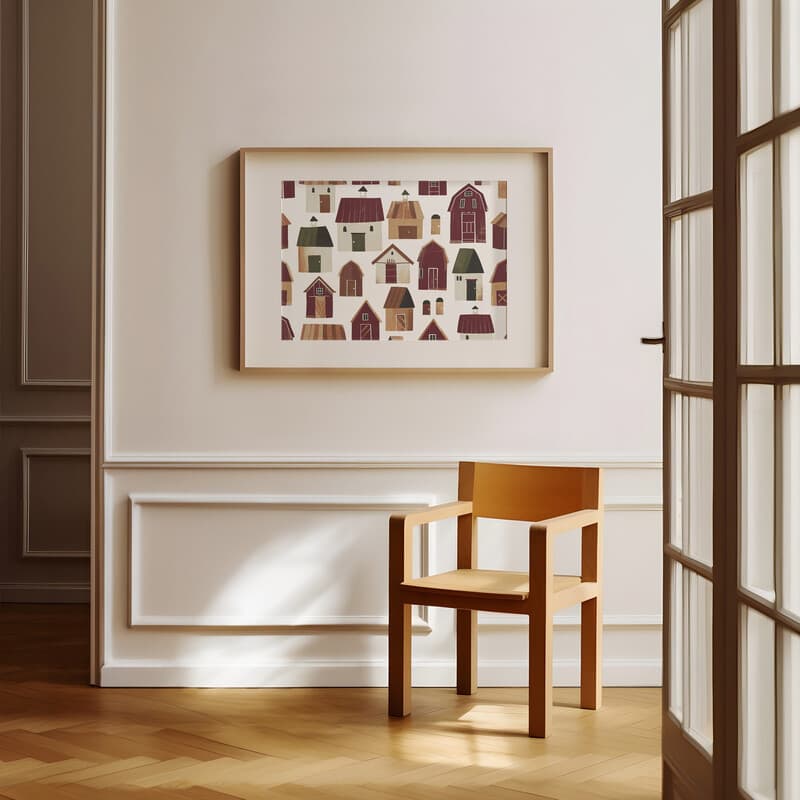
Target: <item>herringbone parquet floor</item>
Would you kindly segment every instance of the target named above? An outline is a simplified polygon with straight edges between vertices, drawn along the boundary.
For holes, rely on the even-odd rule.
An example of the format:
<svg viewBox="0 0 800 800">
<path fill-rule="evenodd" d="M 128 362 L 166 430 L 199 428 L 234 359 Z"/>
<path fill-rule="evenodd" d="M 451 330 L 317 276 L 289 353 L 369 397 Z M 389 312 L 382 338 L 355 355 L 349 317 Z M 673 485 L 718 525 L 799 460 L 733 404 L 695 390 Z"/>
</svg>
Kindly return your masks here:
<svg viewBox="0 0 800 800">
<path fill-rule="evenodd" d="M 84 606 L 0 606 L 0 798 L 18 800 L 129 800 L 133 797 L 194 800 L 286 800 L 334 798 L 349 800 L 643 800 L 660 796 L 660 696 L 656 689 L 607 689 L 602 712 L 584 712 L 577 707 L 577 690 L 556 690 L 552 737 L 545 741 L 527 738 L 525 689 L 481 689 L 474 697 L 460 697 L 448 689 L 415 689 L 413 716 L 401 721 L 386 718 L 386 691 L 379 689 L 279 689 L 265 690 L 175 689 L 97 689 L 86 686 L 88 613 Z"/>
</svg>

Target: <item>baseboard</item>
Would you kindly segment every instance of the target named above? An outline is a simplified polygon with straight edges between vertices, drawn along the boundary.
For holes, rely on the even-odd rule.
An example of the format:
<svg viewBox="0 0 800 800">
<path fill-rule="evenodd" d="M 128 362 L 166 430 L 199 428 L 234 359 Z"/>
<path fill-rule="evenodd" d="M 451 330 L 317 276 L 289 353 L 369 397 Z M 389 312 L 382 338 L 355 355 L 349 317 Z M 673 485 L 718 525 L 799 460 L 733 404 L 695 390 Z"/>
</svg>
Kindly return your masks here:
<svg viewBox="0 0 800 800">
<path fill-rule="evenodd" d="M 88 584 L 34 583 L 0 583 L 0 603 L 89 603 L 90 597 L 90 590 Z"/>
<path fill-rule="evenodd" d="M 103 666 L 101 674 L 101 687 L 212 687 L 243 688 L 334 687 L 386 687 L 387 675 L 385 660 L 370 660 L 311 660 L 254 665 L 174 665 L 150 662 L 124 662 Z M 603 663 L 603 685 L 608 686 L 661 686 L 662 663 L 660 659 L 611 659 Z M 486 660 L 478 664 L 479 684 L 483 686 L 526 686 L 528 679 L 527 662 L 519 660 Z M 412 674 L 413 685 L 422 687 L 455 686 L 455 665 L 453 660 L 423 662 L 415 664 Z M 553 678 L 555 686 L 577 686 L 579 682 L 579 661 L 575 659 L 555 659 Z"/>
</svg>

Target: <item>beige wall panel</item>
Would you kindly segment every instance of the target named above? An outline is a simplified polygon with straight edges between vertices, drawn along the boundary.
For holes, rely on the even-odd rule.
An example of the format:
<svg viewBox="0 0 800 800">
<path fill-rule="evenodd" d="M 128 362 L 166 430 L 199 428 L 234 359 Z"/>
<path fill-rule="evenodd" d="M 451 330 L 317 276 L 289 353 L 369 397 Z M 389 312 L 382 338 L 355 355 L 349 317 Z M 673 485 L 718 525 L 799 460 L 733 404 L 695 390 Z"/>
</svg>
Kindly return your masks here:
<svg viewBox="0 0 800 800">
<path fill-rule="evenodd" d="M 22 450 L 23 498 L 23 554 L 28 557 L 88 557 L 90 526 L 90 459 L 88 449 L 44 448 Z"/>
<path fill-rule="evenodd" d="M 22 225 L 23 381 L 54 383 L 88 380 L 90 376 L 91 320 L 91 224 L 92 0 L 23 0 L 22 50 L 23 96 L 23 192 Z"/>
</svg>

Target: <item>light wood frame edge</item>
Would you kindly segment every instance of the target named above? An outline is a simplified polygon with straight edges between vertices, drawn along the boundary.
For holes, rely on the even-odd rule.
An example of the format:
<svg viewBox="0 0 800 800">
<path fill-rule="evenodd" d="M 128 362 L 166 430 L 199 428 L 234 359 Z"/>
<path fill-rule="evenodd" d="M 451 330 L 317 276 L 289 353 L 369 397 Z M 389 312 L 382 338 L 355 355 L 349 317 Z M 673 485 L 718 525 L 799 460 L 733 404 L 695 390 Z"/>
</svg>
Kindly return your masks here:
<svg viewBox="0 0 800 800">
<path fill-rule="evenodd" d="M 311 373 L 360 374 L 365 372 L 387 374 L 423 374 L 430 373 L 468 374 L 481 373 L 542 375 L 554 372 L 554 213 L 553 209 L 554 189 L 554 147 L 271 147 L 251 146 L 239 148 L 239 371 L 246 373 L 265 374 L 283 373 L 298 374 Z M 496 153 L 545 154 L 547 164 L 546 188 L 547 198 L 547 291 L 546 364 L 534 367 L 480 368 L 434 367 L 397 368 L 389 367 L 348 367 L 330 368 L 308 367 L 250 367 L 245 364 L 245 273 L 245 163 L 247 155 L 255 153 L 321 153 L 326 152 L 346 152 L 395 153 L 399 152 L 436 153 L 466 153 L 485 154 Z"/>
</svg>

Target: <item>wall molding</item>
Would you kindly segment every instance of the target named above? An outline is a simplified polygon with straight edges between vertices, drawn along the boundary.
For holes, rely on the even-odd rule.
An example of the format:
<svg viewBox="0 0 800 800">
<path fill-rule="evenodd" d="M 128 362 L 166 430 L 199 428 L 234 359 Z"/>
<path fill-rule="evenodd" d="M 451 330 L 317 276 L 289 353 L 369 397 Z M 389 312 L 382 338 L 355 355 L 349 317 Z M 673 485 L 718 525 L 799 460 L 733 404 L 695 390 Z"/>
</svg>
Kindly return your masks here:
<svg viewBox="0 0 800 800">
<path fill-rule="evenodd" d="M 221 687 L 244 688 L 329 687 L 385 687 L 387 683 L 387 668 L 385 659 L 344 660 L 287 660 L 251 665 L 234 664 L 184 665 L 153 661 L 121 661 L 104 665 L 101 671 L 101 685 L 108 687 Z M 661 686 L 662 659 L 605 659 L 603 663 L 603 686 Z M 528 665 L 526 660 L 485 660 L 478 662 L 478 686 L 524 687 L 528 685 Z M 455 660 L 420 660 L 414 659 L 412 670 L 412 685 L 419 687 L 455 687 Z M 557 659 L 553 666 L 553 681 L 555 686 L 579 686 L 580 663 L 578 659 Z"/>
<path fill-rule="evenodd" d="M 195 616 L 145 615 L 137 613 L 136 574 L 140 567 L 137 555 L 137 546 L 141 538 L 141 508 L 148 505 L 268 507 L 272 510 L 313 511 L 412 511 L 432 505 L 436 498 L 432 495 L 337 496 L 176 493 L 134 493 L 129 495 L 128 558 L 128 624 L 130 628 L 253 629 L 307 630 L 311 629 L 372 631 L 388 629 L 388 618 L 380 615 L 363 615 L 237 616 L 234 622 L 231 618 L 211 615 Z M 428 609 L 415 606 L 412 615 L 412 630 L 417 633 L 430 633 L 432 629 L 428 620 Z M 422 574 L 426 574 L 429 561 L 429 538 L 427 526 L 420 526 L 420 549 Z"/>
<path fill-rule="evenodd" d="M 53 424 L 68 423 L 91 424 L 91 416 L 87 415 L 39 415 L 35 414 L 31 415 L 20 415 L 0 414 L 0 424 L 18 424 L 41 423 L 49 423 Z"/>
<path fill-rule="evenodd" d="M 21 206 L 20 298 L 20 386 L 28 388 L 37 387 L 64 388 L 90 388 L 92 383 L 90 378 L 34 378 L 30 376 L 28 335 L 29 325 L 29 269 L 30 252 L 29 241 L 30 219 L 30 25 L 30 0 L 22 0 L 21 9 Z"/>
<path fill-rule="evenodd" d="M 579 454 L 574 456 L 535 454 L 523 460 L 519 456 L 485 455 L 481 456 L 467 455 L 457 458 L 434 455 L 401 457 L 381 455 L 364 455 L 348 457 L 325 455 L 296 456 L 292 455 L 250 455 L 224 456 L 202 453 L 186 455 L 155 453 L 120 453 L 107 458 L 102 465 L 102 469 L 222 469 L 227 468 L 284 469 L 361 469 L 457 470 L 459 460 L 485 461 L 507 463 L 537 463 L 555 466 L 597 466 L 610 470 L 662 470 L 663 462 L 656 458 L 642 459 L 636 456 L 612 456 L 596 454 Z"/>
<path fill-rule="evenodd" d="M 35 550 L 31 548 L 30 533 L 30 511 L 31 459 L 44 456 L 76 457 L 87 458 L 91 456 L 91 448 L 78 448 L 49 447 L 45 448 L 21 448 L 22 474 L 22 558 L 89 558 L 91 554 L 89 549 L 72 551 L 66 550 Z"/>
<path fill-rule="evenodd" d="M 34 583 L 14 582 L 0 583 L 0 603 L 88 603 L 90 596 L 90 588 L 88 583 L 76 583 L 38 582 Z"/>
</svg>

